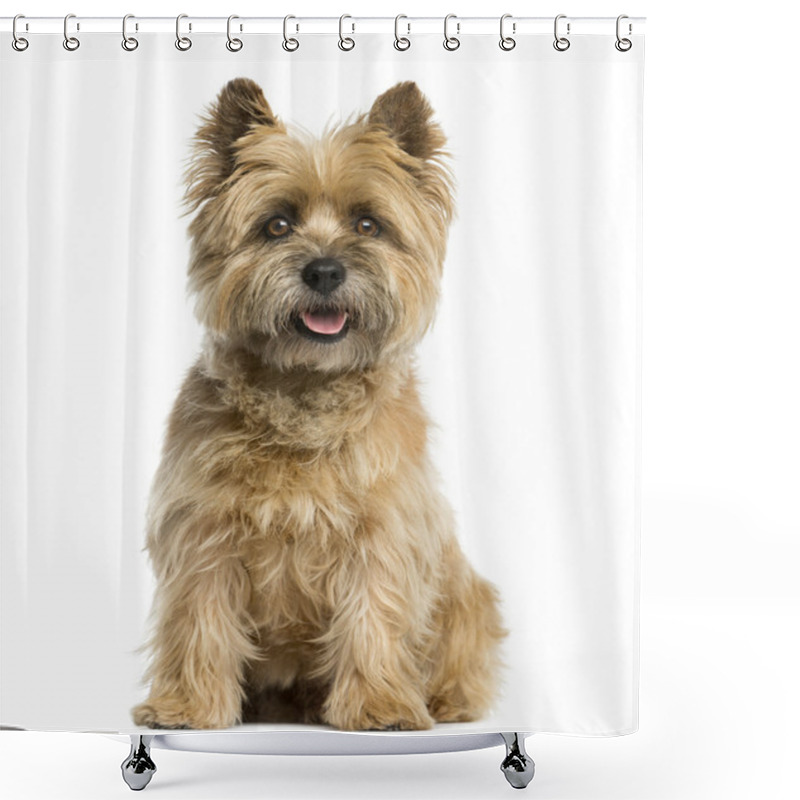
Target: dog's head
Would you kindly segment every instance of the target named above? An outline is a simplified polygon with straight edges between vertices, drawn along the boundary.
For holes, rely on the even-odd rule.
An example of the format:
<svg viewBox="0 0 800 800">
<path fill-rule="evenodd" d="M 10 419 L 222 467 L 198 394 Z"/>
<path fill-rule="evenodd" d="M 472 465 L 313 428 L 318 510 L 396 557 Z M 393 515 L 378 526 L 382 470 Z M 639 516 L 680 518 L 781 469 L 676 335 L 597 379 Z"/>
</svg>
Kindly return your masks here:
<svg viewBox="0 0 800 800">
<path fill-rule="evenodd" d="M 275 117 L 258 84 L 242 77 L 225 85 L 196 136 L 196 151 L 189 170 L 187 198 L 192 208 L 200 208 L 190 227 L 193 245 L 189 274 L 191 290 L 196 294 L 196 315 L 213 335 L 258 354 L 266 363 L 284 370 L 299 367 L 328 371 L 358 370 L 405 352 L 421 338 L 434 317 L 452 205 L 451 181 L 443 160 L 444 135 L 432 118 L 431 107 L 414 82 L 400 83 L 377 98 L 368 113 L 316 140 L 290 131 Z"/>
</svg>

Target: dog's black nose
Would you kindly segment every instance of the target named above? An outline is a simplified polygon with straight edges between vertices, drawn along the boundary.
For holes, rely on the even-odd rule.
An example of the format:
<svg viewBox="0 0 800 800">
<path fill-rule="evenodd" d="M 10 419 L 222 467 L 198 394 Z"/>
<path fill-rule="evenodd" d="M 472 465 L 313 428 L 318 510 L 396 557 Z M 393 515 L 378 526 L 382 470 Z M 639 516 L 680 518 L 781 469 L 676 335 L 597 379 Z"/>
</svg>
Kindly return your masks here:
<svg viewBox="0 0 800 800">
<path fill-rule="evenodd" d="M 318 258 L 307 264 L 302 273 L 303 280 L 311 289 L 324 295 L 328 295 L 344 282 L 346 275 L 346 270 L 340 262 L 331 258 Z"/>
</svg>

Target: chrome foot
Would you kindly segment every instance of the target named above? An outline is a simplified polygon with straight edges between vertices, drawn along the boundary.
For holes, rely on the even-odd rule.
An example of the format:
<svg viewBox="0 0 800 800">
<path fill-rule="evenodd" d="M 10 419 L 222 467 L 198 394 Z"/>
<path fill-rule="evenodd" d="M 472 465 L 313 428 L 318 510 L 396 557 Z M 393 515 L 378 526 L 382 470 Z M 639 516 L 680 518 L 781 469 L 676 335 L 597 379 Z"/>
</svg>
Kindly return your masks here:
<svg viewBox="0 0 800 800">
<path fill-rule="evenodd" d="M 506 748 L 506 756 L 501 765 L 501 769 L 510 785 L 517 789 L 524 789 L 534 777 L 535 764 L 525 751 L 524 736 L 518 733 L 502 733 Z"/>
<path fill-rule="evenodd" d="M 139 791 L 147 786 L 156 770 L 156 766 L 150 756 L 150 746 L 153 736 L 131 735 L 131 750 L 129 756 L 121 765 L 123 779 L 132 790 Z"/>
</svg>

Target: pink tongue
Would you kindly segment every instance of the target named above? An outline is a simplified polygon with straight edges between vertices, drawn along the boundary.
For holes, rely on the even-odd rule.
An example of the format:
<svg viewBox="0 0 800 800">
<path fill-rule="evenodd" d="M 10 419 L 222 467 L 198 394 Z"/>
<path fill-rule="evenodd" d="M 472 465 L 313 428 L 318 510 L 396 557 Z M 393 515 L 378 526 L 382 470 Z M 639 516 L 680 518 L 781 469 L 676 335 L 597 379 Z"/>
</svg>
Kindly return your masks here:
<svg viewBox="0 0 800 800">
<path fill-rule="evenodd" d="M 347 318 L 346 313 L 340 312 L 320 312 L 316 313 L 302 312 L 302 318 L 303 322 L 309 330 L 320 334 L 333 335 L 339 333 L 344 326 Z"/>
</svg>

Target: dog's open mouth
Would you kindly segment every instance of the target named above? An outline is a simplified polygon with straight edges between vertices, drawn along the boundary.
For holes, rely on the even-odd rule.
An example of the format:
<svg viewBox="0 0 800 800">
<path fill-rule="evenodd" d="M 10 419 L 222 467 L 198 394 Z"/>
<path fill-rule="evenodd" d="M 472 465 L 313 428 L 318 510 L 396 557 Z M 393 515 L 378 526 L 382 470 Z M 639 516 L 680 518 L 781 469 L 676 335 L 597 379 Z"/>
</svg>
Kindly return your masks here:
<svg viewBox="0 0 800 800">
<path fill-rule="evenodd" d="M 320 309 L 312 312 L 308 311 L 301 312 L 296 318 L 296 328 L 303 335 L 312 340 L 331 343 L 339 341 L 347 335 L 349 324 L 349 318 L 347 313 L 338 309 Z"/>
</svg>

